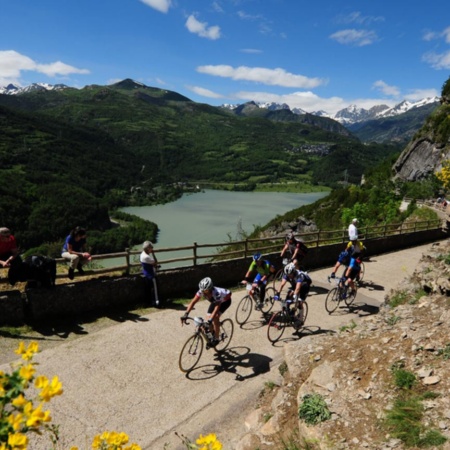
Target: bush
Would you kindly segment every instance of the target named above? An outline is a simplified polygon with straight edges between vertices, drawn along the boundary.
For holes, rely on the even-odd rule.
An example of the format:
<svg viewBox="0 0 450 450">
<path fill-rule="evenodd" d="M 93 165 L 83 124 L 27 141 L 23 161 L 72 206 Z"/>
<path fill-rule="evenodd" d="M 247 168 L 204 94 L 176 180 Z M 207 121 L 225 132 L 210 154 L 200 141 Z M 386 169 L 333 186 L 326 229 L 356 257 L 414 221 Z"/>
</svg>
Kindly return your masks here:
<svg viewBox="0 0 450 450">
<path fill-rule="evenodd" d="M 299 408 L 298 414 L 300 419 L 302 419 L 308 424 L 314 425 L 327 420 L 331 419 L 331 414 L 325 401 L 320 394 L 308 394 L 303 397 L 303 401 Z"/>
</svg>

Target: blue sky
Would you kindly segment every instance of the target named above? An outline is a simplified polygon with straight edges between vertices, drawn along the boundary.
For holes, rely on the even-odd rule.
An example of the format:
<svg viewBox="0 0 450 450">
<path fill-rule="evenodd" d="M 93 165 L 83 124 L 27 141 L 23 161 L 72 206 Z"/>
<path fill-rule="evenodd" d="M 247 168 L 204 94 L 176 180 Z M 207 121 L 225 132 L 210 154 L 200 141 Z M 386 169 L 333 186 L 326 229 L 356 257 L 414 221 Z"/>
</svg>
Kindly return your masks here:
<svg viewBox="0 0 450 450">
<path fill-rule="evenodd" d="M 447 0 L 348 0 L 49 0 L 3 0 L 0 16 L 0 87 L 11 83 L 23 86 L 36 82 L 53 84 L 60 83 L 79 88 L 92 84 L 104 85 L 130 78 L 150 86 L 176 91 L 195 101 L 215 105 L 250 101 L 287 103 L 291 108 L 298 107 L 310 112 L 324 110 L 331 114 L 353 103 L 365 109 L 382 102 L 391 106 L 405 99 L 413 101 L 439 94 L 450 73 L 450 5 Z"/>
</svg>

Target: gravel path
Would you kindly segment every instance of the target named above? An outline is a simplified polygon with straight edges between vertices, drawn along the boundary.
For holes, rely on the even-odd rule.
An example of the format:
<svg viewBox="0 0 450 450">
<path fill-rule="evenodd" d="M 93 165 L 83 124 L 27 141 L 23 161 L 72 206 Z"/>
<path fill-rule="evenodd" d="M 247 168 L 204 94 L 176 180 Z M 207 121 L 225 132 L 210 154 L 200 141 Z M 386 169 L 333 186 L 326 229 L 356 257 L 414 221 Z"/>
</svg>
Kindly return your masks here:
<svg viewBox="0 0 450 450">
<path fill-rule="evenodd" d="M 105 430 L 124 431 L 144 449 L 163 449 L 166 443 L 171 450 L 185 449 L 175 432 L 194 438 L 201 434 L 216 432 L 225 448 L 232 449 L 245 430 L 243 420 L 254 407 L 260 392 L 267 381 L 276 382 L 280 380 L 278 367 L 283 360 L 283 346 L 289 342 L 301 338 L 286 331 L 282 341 L 272 346 L 266 336 L 266 326 L 259 313 L 253 312 L 249 322 L 242 329 L 236 325 L 229 351 L 221 358 L 211 350 L 204 352 L 198 367 L 187 376 L 178 370 L 178 358 L 181 347 L 193 330 L 192 326 L 180 327 L 180 311 L 167 309 L 142 315 L 125 315 L 121 323 L 110 321 L 94 324 L 83 324 L 82 328 L 64 332 L 56 330 L 39 336 L 43 351 L 36 356 L 39 372 L 48 376 L 58 375 L 64 385 L 64 394 L 51 402 L 50 407 L 54 423 L 60 424 L 63 448 L 68 448 L 72 445 L 85 446 L 95 434 Z M 309 299 L 309 315 L 304 333 L 318 334 L 339 328 L 365 315 L 375 313 L 385 296 L 400 281 L 413 272 L 419 259 L 429 248 L 431 244 L 374 257 L 366 263 L 365 285 L 359 290 L 356 301 L 359 306 L 352 314 L 347 311 L 331 316 L 326 313 L 324 306 L 325 297 L 331 286 L 326 280 L 330 268 L 310 272 L 314 284 Z M 238 291 L 233 294 L 233 305 L 225 315 L 234 319 L 235 307 L 246 291 Z M 3 337 L 1 370 L 8 370 L 11 357 L 4 357 L 5 342 Z M 48 442 L 35 441 L 30 448 L 37 450 L 48 448 Z M 207 308 L 206 302 L 199 302 L 194 315 L 203 315 Z M 15 346 L 17 342 L 11 341 L 9 346 Z"/>
</svg>

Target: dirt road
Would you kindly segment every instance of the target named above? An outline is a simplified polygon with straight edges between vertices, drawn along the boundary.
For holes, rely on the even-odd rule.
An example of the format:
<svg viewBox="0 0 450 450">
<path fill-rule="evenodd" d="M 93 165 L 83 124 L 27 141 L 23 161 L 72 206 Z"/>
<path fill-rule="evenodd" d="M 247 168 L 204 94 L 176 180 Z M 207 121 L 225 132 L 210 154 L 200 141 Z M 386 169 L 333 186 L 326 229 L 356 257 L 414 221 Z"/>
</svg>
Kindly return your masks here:
<svg viewBox="0 0 450 450">
<path fill-rule="evenodd" d="M 324 309 L 325 296 L 332 286 L 326 280 L 330 268 L 310 272 L 314 285 L 308 299 L 309 311 L 306 329 L 298 336 L 286 331 L 281 342 L 271 346 L 266 336 L 266 327 L 260 313 L 253 312 L 249 322 L 242 329 L 235 324 L 233 339 L 229 351 L 221 358 L 211 350 L 204 352 L 197 369 L 186 376 L 178 370 L 178 356 L 184 342 L 193 331 L 193 326 L 180 326 L 180 311 L 166 309 L 117 324 L 44 350 L 36 356 L 39 372 L 48 376 L 58 375 L 64 385 L 64 394 L 49 404 L 54 423 L 59 424 L 64 449 L 72 445 L 87 446 L 95 434 L 107 430 L 124 431 L 144 449 L 163 449 L 166 443 L 171 450 L 184 449 L 175 432 L 194 438 L 201 434 L 216 432 L 226 449 L 231 449 L 245 431 L 243 420 L 254 407 L 259 393 L 268 381 L 277 382 L 280 378 L 278 368 L 283 359 L 283 345 L 302 338 L 303 334 L 317 334 L 336 329 L 368 314 L 374 314 L 386 295 L 402 279 L 413 272 L 421 256 L 431 245 L 426 245 L 393 253 L 373 257 L 366 265 L 365 285 L 359 290 L 356 302 L 358 306 L 351 314 L 346 308 L 330 316 Z M 226 315 L 234 319 L 235 307 L 245 291 L 233 293 L 233 304 Z M 204 315 L 208 306 L 201 301 L 192 315 Z M 48 442 L 35 442 L 30 448 L 37 450 L 48 448 Z M 8 370 L 9 364 L 2 364 L 0 370 Z"/>
</svg>

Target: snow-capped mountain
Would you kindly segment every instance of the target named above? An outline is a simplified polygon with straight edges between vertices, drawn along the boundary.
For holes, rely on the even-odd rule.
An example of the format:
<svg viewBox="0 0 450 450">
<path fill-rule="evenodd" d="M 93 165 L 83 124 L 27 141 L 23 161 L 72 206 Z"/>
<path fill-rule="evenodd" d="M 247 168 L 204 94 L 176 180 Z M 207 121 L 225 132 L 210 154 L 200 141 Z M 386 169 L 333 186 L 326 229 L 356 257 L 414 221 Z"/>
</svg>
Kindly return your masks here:
<svg viewBox="0 0 450 450">
<path fill-rule="evenodd" d="M 349 125 L 360 122 L 364 122 L 370 120 L 390 117 L 402 114 L 412 109 L 420 107 L 427 104 L 439 102 L 439 97 L 429 97 L 415 102 L 403 101 L 393 107 L 384 104 L 376 105 L 367 110 L 356 105 L 351 105 L 339 111 L 334 115 L 322 110 L 310 113 L 320 117 L 327 117 L 335 120 L 344 125 Z M 290 109 L 287 104 L 250 102 L 256 107 L 272 110 Z M 237 105 L 227 104 L 220 107 L 232 110 L 243 106 Z M 296 114 L 306 114 L 307 112 L 299 108 L 294 108 L 290 110 Z"/>
<path fill-rule="evenodd" d="M 25 87 L 20 87 L 10 84 L 5 87 L 0 87 L 0 94 L 11 95 L 16 95 L 36 91 L 45 91 L 60 90 L 68 88 L 68 86 L 61 84 L 52 85 L 45 83 L 34 83 L 30 85 Z"/>
</svg>

